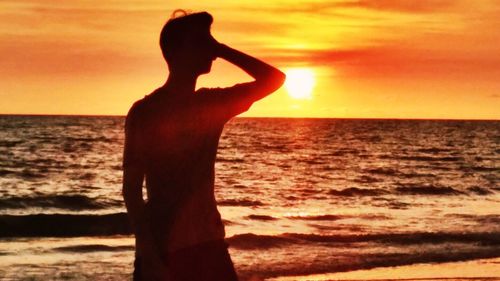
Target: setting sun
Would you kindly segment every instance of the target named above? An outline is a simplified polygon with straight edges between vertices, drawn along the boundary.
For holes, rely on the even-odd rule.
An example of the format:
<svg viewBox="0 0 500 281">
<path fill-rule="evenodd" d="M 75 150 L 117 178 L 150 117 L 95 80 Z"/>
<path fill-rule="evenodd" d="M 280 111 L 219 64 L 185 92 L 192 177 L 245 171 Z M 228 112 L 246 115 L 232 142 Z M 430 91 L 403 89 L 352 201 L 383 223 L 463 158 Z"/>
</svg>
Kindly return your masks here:
<svg viewBox="0 0 500 281">
<path fill-rule="evenodd" d="M 314 73 L 312 70 L 305 68 L 293 68 L 295 69 L 290 69 L 286 71 L 287 78 L 285 82 L 285 86 L 290 97 L 297 99 L 312 99 L 312 92 L 315 84 Z"/>
</svg>

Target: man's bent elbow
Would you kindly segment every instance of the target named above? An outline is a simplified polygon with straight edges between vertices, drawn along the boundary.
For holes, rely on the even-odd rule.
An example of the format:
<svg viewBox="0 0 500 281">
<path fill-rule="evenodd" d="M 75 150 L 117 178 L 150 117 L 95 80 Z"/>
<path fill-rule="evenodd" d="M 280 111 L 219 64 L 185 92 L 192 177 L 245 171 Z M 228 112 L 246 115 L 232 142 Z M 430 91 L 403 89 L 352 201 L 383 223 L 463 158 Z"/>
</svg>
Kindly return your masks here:
<svg viewBox="0 0 500 281">
<path fill-rule="evenodd" d="M 286 79 L 286 75 L 282 72 L 278 70 L 277 70 L 273 72 L 273 74 L 269 76 L 266 82 L 266 89 L 267 87 L 269 93 L 275 92 L 277 90 L 283 85 Z"/>
<path fill-rule="evenodd" d="M 277 73 L 275 74 L 276 86 L 276 90 L 280 88 L 284 83 L 286 79 L 286 74 L 281 71 L 277 70 Z"/>
<path fill-rule="evenodd" d="M 285 74 L 277 69 L 260 78 L 256 79 L 253 83 L 254 89 L 253 87 L 254 98 L 251 102 L 259 100 L 269 95 L 279 89 L 283 84 L 285 82 L 286 76 Z"/>
</svg>

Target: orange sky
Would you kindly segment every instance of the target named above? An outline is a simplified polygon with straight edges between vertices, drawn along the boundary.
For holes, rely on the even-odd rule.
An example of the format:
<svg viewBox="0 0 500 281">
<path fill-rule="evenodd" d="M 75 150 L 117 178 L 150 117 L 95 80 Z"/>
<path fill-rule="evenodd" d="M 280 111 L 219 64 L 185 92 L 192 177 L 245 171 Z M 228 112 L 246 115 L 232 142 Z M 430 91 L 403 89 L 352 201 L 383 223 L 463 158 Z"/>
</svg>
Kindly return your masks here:
<svg viewBox="0 0 500 281">
<path fill-rule="evenodd" d="M 261 58 L 285 70 L 295 67 L 312 68 L 317 76 L 312 100 L 293 100 L 283 88 L 268 98 L 255 104 L 244 116 L 419 118 L 500 119 L 500 1 L 490 0 L 357 0 L 282 0 L 161 1 L 157 0 L 60 0 L 52 1 L 30 0 L 1 0 L 0 7 L 0 113 L 43 114 L 125 114 L 132 103 L 164 83 L 167 73 L 158 44 L 159 31 L 174 9 L 181 8 L 196 11 L 206 10 L 214 16 L 213 34 L 219 41 Z M 216 60 L 212 73 L 201 78 L 199 86 L 226 86 L 251 79 L 224 61 Z"/>
</svg>

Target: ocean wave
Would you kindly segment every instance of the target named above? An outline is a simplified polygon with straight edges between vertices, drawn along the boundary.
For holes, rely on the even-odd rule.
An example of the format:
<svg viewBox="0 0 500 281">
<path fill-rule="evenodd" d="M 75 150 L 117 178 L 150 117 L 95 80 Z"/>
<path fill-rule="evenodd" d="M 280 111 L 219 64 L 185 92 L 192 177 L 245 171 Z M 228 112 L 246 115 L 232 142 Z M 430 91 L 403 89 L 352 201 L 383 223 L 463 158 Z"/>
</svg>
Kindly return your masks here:
<svg viewBox="0 0 500 281">
<path fill-rule="evenodd" d="M 357 183 L 371 183 L 382 182 L 382 180 L 377 178 L 372 177 L 365 175 L 363 175 L 358 178 L 354 179 L 353 181 Z"/>
<path fill-rule="evenodd" d="M 217 203 L 220 206 L 234 206 L 253 207 L 262 206 L 265 204 L 261 202 L 262 201 L 247 199 L 226 199 L 222 200 L 218 200 Z"/>
<path fill-rule="evenodd" d="M 291 216 L 287 216 L 288 219 L 298 220 L 311 221 L 334 221 L 346 219 L 354 219 L 375 220 L 386 220 L 391 218 L 387 216 L 382 214 L 377 214 L 355 215 L 341 215 L 325 214 L 323 215 L 303 215 Z"/>
<path fill-rule="evenodd" d="M 427 244 L 457 243 L 494 246 L 500 246 L 500 233 L 494 232 L 466 233 L 425 232 L 415 232 L 413 233 L 398 233 L 376 234 L 342 235 L 327 235 L 309 234 L 287 233 L 273 236 L 267 235 L 258 235 L 250 233 L 236 235 L 226 239 L 228 243 L 231 247 L 242 249 L 265 249 L 290 245 L 324 244 L 329 246 L 357 243 L 364 243 L 368 242 L 377 243 L 385 245 L 403 245 L 405 246 Z"/>
<path fill-rule="evenodd" d="M 82 142 L 86 143 L 97 142 L 110 142 L 114 141 L 113 139 L 102 136 L 88 137 L 82 137 L 66 136 L 64 139 L 69 142 L 71 143 L 76 142 Z"/>
<path fill-rule="evenodd" d="M 44 173 L 38 173 L 30 169 L 26 168 L 24 169 L 23 169 L 21 173 L 18 173 L 19 176 L 23 179 L 27 180 L 38 179 L 46 177 L 46 174 Z"/>
<path fill-rule="evenodd" d="M 411 195 L 455 195 L 462 194 L 464 193 L 457 190 L 447 186 L 429 185 L 410 185 L 408 186 L 402 186 L 396 187 L 396 191 L 402 194 Z"/>
<path fill-rule="evenodd" d="M 29 197 L 13 196 L 0 199 L 0 209 L 16 209 L 33 207 L 46 208 L 54 208 L 68 210 L 93 210 L 104 209 L 113 205 L 122 204 L 120 201 L 115 204 L 100 202 L 92 198 L 82 195 L 69 195 L 44 195 Z"/>
<path fill-rule="evenodd" d="M 460 156 L 433 156 L 413 155 L 383 155 L 379 157 L 382 159 L 390 159 L 406 161 L 428 162 L 462 162 L 466 159 Z"/>
<path fill-rule="evenodd" d="M 390 156 L 389 158 L 406 161 L 414 161 L 435 162 L 455 162 L 464 161 L 464 157 L 452 156 L 435 157 L 427 156 Z"/>
<path fill-rule="evenodd" d="M 247 233 L 243 234 L 236 235 L 226 239 L 227 243 L 233 248 L 250 250 L 248 249 L 266 249 L 288 245 L 298 242 L 295 239 L 284 236 L 260 235 L 255 234 L 251 233 Z"/>
<path fill-rule="evenodd" d="M 271 216 L 263 215 L 250 215 L 245 218 L 252 220 L 265 221 L 274 221 L 278 219 L 276 218 Z"/>
<path fill-rule="evenodd" d="M 333 221 L 350 218 L 353 216 L 332 215 L 317 215 L 315 216 L 289 216 L 286 218 L 297 220 L 317 221 Z"/>
<path fill-rule="evenodd" d="M 352 188 L 348 188 L 341 190 L 331 190 L 330 189 L 329 194 L 335 196 L 343 196 L 347 197 L 358 196 L 375 196 L 382 195 L 388 193 L 386 190 L 380 189 L 365 189 L 354 187 L 350 187 Z"/>
<path fill-rule="evenodd" d="M 422 148 L 415 150 L 418 152 L 432 154 L 444 153 L 448 153 L 452 150 L 444 148 L 439 148 L 433 147 L 431 148 Z"/>
<path fill-rule="evenodd" d="M 409 173 L 403 173 L 399 174 L 399 176 L 405 178 L 409 179 L 418 178 L 436 178 L 437 176 L 436 174 L 432 173 L 424 173 L 413 172 Z"/>
<path fill-rule="evenodd" d="M 447 216 L 449 217 L 463 219 L 475 222 L 479 225 L 493 225 L 500 226 L 500 215 L 481 215 L 461 214 L 448 214 Z"/>
<path fill-rule="evenodd" d="M 365 172 L 379 175 L 390 176 L 398 175 L 399 173 L 397 170 L 389 168 L 385 168 L 379 167 L 381 168 L 377 168 L 367 169 L 363 171 Z"/>
<path fill-rule="evenodd" d="M 468 233 L 424 232 L 414 232 L 410 233 L 395 233 L 343 235 L 328 235 L 308 234 L 286 233 L 278 235 L 261 235 L 250 233 L 237 235 L 227 238 L 228 243 L 234 248 L 255 249 L 262 249 L 278 247 L 289 245 L 320 244 L 325 243 L 329 245 L 362 242 L 373 242 L 385 244 L 416 245 L 424 243 L 445 243 L 449 242 L 460 243 L 469 243 L 500 246 L 500 233 L 492 232 Z M 97 236 L 128 235 L 132 234 L 127 214 L 122 212 L 104 215 L 79 215 L 57 214 L 15 215 L 0 215 L 0 237 L 64 237 Z M 328 216 L 321 216 L 314 219 L 332 219 Z M 488 217 L 489 223 L 499 219 Z"/>
<path fill-rule="evenodd" d="M 116 214 L 98 215 L 80 215 L 58 214 L 13 215 L 0 215 L 0 237 L 67 237 L 90 236 L 127 235 L 132 233 L 126 213 L 114 213 Z"/>
<path fill-rule="evenodd" d="M 406 173 L 390 168 L 370 168 L 372 169 L 367 169 L 363 170 L 363 173 L 368 173 L 376 175 L 389 176 L 389 177 L 394 176 L 402 177 L 407 178 L 413 178 L 432 177 L 436 177 L 436 175 L 432 173 L 418 173 L 416 172 Z M 375 182 L 380 181 L 382 181 L 377 179 L 364 175 L 359 179 L 355 179 L 354 181 L 364 183 L 371 183 Z"/>
<path fill-rule="evenodd" d="M 274 151 L 284 153 L 291 151 L 289 144 L 283 143 L 281 142 L 283 141 L 277 141 L 279 142 L 269 143 L 265 143 L 261 145 L 261 149 L 265 150 L 266 151 Z"/>
<path fill-rule="evenodd" d="M 133 246 L 113 246 L 97 244 L 92 244 L 88 245 L 75 245 L 59 247 L 53 249 L 53 250 L 61 252 L 82 253 L 86 253 L 104 251 L 112 252 L 121 251 L 132 251 L 136 248 Z"/>
<path fill-rule="evenodd" d="M 464 167 L 463 169 L 467 170 L 469 168 L 473 170 L 473 171 L 482 172 L 500 172 L 500 168 L 498 167 L 494 167 L 478 166 L 474 166 L 472 167 Z"/>
<path fill-rule="evenodd" d="M 466 189 L 473 194 L 480 195 L 489 195 L 495 193 L 486 188 L 484 188 L 477 186 L 472 186 Z"/>
<path fill-rule="evenodd" d="M 222 162 L 231 163 L 244 163 L 245 161 L 245 159 L 241 158 L 231 158 L 221 157 L 217 157 L 217 160 L 215 161 L 222 163 Z"/>
<path fill-rule="evenodd" d="M 0 169 L 0 176 L 4 176 L 13 174 L 17 174 L 15 173 L 17 172 L 9 169 Z"/>
<path fill-rule="evenodd" d="M 1 141 L 0 142 L 0 147 L 12 148 L 13 147 L 18 146 L 16 145 L 21 144 L 25 142 L 22 140 L 3 140 Z"/>
</svg>

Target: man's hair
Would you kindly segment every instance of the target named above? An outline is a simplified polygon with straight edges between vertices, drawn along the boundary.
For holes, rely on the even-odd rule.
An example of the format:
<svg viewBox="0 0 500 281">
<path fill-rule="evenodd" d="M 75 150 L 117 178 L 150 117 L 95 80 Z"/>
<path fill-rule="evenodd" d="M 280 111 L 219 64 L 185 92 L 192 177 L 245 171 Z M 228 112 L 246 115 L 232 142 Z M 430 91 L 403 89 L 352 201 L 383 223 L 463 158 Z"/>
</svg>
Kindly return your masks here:
<svg viewBox="0 0 500 281">
<path fill-rule="evenodd" d="M 173 12 L 171 19 L 169 19 L 162 29 L 160 35 L 160 45 L 163 56 L 167 61 L 171 53 L 182 47 L 185 38 L 191 35 L 195 32 L 198 32 L 206 30 L 208 33 L 214 18 L 208 13 L 204 12 L 189 14 L 182 10 L 177 10 Z M 182 14 L 181 16 L 177 16 L 178 14 Z"/>
</svg>

